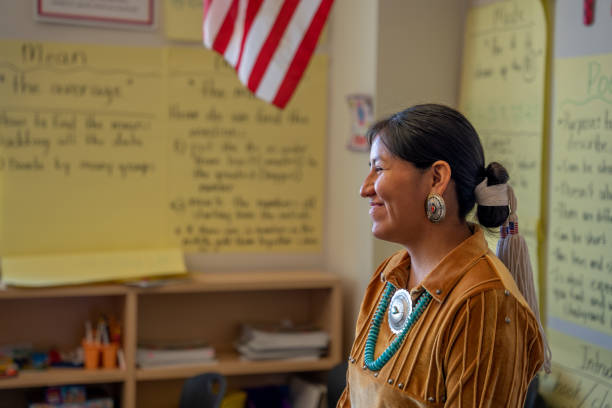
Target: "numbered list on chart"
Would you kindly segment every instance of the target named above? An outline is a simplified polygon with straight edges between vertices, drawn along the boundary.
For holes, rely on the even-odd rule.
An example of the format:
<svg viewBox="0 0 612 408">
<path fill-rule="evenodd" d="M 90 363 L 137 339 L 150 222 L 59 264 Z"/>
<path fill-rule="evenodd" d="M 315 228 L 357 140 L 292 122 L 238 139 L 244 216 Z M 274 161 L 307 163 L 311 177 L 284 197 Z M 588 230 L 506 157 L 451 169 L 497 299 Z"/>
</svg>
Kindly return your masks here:
<svg viewBox="0 0 612 408">
<path fill-rule="evenodd" d="M 294 251 L 316 251 L 321 249 L 325 126 L 325 107 L 319 102 L 325 99 L 325 65 L 323 60 L 315 57 L 301 85 L 289 105 L 282 111 L 252 95 L 239 81 L 234 70 L 215 54 L 183 49 L 172 49 L 168 58 L 169 73 L 168 78 L 169 177 L 171 235 L 187 251 L 211 252 Z"/>
</svg>

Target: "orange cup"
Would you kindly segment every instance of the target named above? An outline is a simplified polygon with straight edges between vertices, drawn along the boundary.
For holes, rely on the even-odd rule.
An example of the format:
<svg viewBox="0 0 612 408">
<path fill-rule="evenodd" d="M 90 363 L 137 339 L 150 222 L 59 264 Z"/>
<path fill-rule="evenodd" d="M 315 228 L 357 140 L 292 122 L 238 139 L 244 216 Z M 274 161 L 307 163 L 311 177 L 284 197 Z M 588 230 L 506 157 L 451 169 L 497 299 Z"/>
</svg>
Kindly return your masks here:
<svg viewBox="0 0 612 408">
<path fill-rule="evenodd" d="M 99 365 L 100 361 L 100 346 L 98 343 L 90 342 L 83 341 L 84 357 L 84 361 L 85 369 L 97 369 Z"/>
<path fill-rule="evenodd" d="M 105 344 L 101 346 L 102 352 L 102 356 L 103 368 L 108 369 L 117 368 L 117 357 L 118 343 L 108 343 L 110 344 Z"/>
</svg>

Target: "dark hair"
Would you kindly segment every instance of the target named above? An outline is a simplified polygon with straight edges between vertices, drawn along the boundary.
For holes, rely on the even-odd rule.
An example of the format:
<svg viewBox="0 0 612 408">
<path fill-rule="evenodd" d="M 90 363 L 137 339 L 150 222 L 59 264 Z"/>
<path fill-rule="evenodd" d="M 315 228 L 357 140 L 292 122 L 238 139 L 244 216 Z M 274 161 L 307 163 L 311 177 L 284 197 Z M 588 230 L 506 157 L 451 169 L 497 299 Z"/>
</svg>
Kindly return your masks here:
<svg viewBox="0 0 612 408">
<path fill-rule="evenodd" d="M 459 209 L 459 217 L 464 219 L 475 205 L 475 187 L 487 176 L 489 185 L 505 183 L 509 177 L 507 172 L 501 164 L 494 162 L 485 167 L 483 149 L 477 133 L 471 124 L 461 113 L 447 106 L 435 104 L 425 104 L 414 106 L 392 115 L 375 123 L 367 132 L 367 139 L 370 146 L 377 135 L 392 154 L 411 163 L 421 169 L 426 169 L 438 160 L 446 161 L 451 169 L 451 176 L 455 183 Z M 508 217 L 509 211 L 508 206 L 495 207 L 485 206 L 478 206 L 477 214 L 480 224 L 486 227 L 496 227 L 502 225 Z"/>
</svg>

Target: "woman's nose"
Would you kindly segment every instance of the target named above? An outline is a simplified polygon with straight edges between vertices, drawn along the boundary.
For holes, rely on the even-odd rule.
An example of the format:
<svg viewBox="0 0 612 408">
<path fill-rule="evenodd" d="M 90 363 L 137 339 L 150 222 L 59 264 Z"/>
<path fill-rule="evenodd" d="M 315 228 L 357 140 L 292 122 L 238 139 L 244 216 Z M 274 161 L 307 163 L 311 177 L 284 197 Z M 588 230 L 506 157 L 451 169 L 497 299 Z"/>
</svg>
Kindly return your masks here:
<svg viewBox="0 0 612 408">
<path fill-rule="evenodd" d="M 360 189 L 360 196 L 364 198 L 368 197 L 374 194 L 374 185 L 371 179 L 370 175 L 368 175 L 364 181 Z"/>
</svg>

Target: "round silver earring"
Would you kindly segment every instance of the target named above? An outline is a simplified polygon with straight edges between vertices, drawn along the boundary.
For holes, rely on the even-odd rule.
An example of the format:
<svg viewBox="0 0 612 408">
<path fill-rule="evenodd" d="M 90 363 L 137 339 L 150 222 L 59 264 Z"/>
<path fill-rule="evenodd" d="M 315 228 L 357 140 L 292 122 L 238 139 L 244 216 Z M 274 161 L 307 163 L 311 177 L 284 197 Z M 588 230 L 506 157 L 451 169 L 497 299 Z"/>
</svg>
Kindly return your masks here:
<svg viewBox="0 0 612 408">
<path fill-rule="evenodd" d="M 435 193 L 430 193 L 427 198 L 425 204 L 425 208 L 427 217 L 430 222 L 434 223 L 438 223 L 442 221 L 445 217 L 446 212 L 446 208 L 445 203 L 443 197 Z"/>
</svg>

